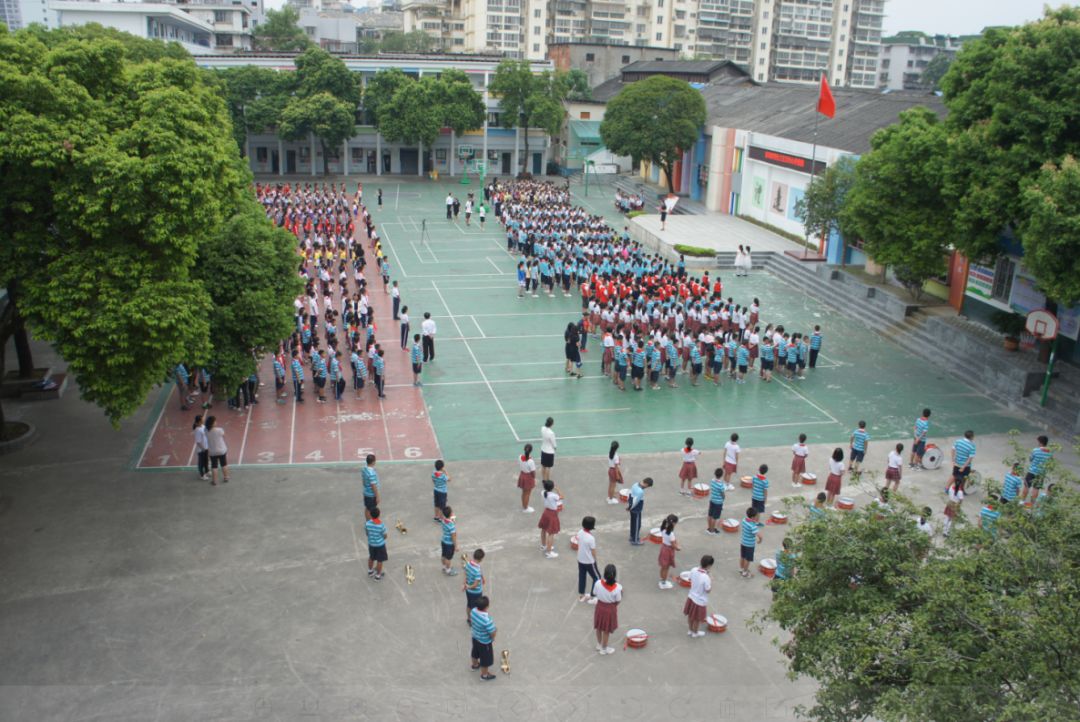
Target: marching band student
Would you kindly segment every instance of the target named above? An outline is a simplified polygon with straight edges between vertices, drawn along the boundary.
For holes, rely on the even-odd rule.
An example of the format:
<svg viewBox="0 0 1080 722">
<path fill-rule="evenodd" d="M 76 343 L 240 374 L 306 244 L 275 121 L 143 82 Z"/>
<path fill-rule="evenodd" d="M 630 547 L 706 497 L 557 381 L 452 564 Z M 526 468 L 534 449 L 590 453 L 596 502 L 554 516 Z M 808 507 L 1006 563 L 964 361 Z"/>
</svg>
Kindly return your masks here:
<svg viewBox="0 0 1080 722">
<path fill-rule="evenodd" d="M 688 437 L 682 450 L 682 462 L 679 473 L 680 484 L 679 493 L 685 496 L 690 496 L 692 493 L 693 485 L 698 475 L 696 460 L 700 454 L 700 450 L 693 448 L 694 440 L 692 437 Z"/>
<path fill-rule="evenodd" d="M 850 458 L 848 471 L 852 473 L 853 477 L 857 478 L 861 472 L 861 464 L 864 460 L 870 438 L 869 434 L 866 430 L 866 421 L 859 420 L 857 428 L 851 433 L 850 444 Z"/>
<path fill-rule="evenodd" d="M 888 489 L 891 482 L 893 491 L 897 491 L 901 480 L 903 461 L 902 453 L 904 446 L 902 443 L 897 443 L 894 450 L 889 452 L 887 466 L 885 473 L 885 489 Z"/>
<path fill-rule="evenodd" d="M 597 543 L 593 531 L 595 527 L 595 517 L 587 516 L 582 519 L 581 530 L 577 533 L 578 545 L 577 553 L 578 569 L 578 586 L 579 602 L 586 602 L 590 604 L 597 604 L 595 593 L 586 593 L 586 577 L 590 577 L 593 583 L 589 588 L 593 588 L 599 579 L 599 573 L 596 556 Z"/>
<path fill-rule="evenodd" d="M 821 333 L 819 325 L 815 325 L 810 339 L 809 360 L 809 368 L 815 369 L 818 356 L 822 347 L 823 337 Z"/>
<path fill-rule="evenodd" d="M 922 459 L 925 453 L 928 433 L 930 426 L 929 418 L 931 414 L 931 409 L 924 408 L 921 417 L 914 422 L 913 443 L 909 463 L 909 467 L 914 470 L 919 469 L 923 469 L 922 463 Z"/>
<path fill-rule="evenodd" d="M 768 468 L 767 464 L 760 464 L 758 473 L 753 476 L 751 495 L 751 503 L 753 507 L 760 514 L 764 514 L 767 497 L 767 493 L 769 486 L 769 482 L 766 476 Z"/>
<path fill-rule="evenodd" d="M 675 533 L 675 527 L 678 522 L 678 517 L 670 513 L 661 524 L 661 547 L 658 560 L 660 571 L 659 589 L 663 590 L 671 589 L 673 585 L 668 579 L 669 572 L 676 564 L 676 552 L 680 550 Z"/>
<path fill-rule="evenodd" d="M 358 346 L 352 352 L 350 356 L 350 364 L 352 368 L 353 386 L 355 394 L 355 398 L 359 399 L 368 374 L 367 365 L 361 357 L 361 350 Z"/>
<path fill-rule="evenodd" d="M 449 576 L 456 576 L 459 572 L 451 565 L 457 548 L 456 525 L 451 506 L 447 505 L 440 509 L 442 530 L 441 550 L 443 573 Z"/>
<path fill-rule="evenodd" d="M 709 507 L 707 515 L 707 527 L 706 532 L 713 535 L 721 534 L 720 530 L 716 528 L 717 521 L 721 518 L 726 497 L 726 485 L 722 480 L 723 468 L 716 468 L 710 484 L 710 496 Z"/>
<path fill-rule="evenodd" d="M 932 511 L 930 507 L 924 507 L 918 520 L 917 521 L 917 528 L 922 532 L 929 536 L 933 536 L 933 528 L 929 521 L 932 514 Z"/>
<path fill-rule="evenodd" d="M 746 511 L 746 517 L 741 524 L 741 534 L 740 557 L 739 563 L 741 576 L 748 579 L 752 575 L 749 569 L 750 563 L 754 561 L 754 556 L 756 544 L 762 541 L 761 529 L 763 525 L 757 521 L 758 515 L 757 509 L 752 506 Z"/>
<path fill-rule="evenodd" d="M 640 482 L 633 484 L 630 489 L 627 510 L 630 514 L 630 529 L 629 543 L 637 547 L 645 543 L 640 540 L 641 519 L 643 512 L 645 490 L 651 487 L 654 483 L 652 477 L 646 477 Z"/>
<path fill-rule="evenodd" d="M 1000 497 L 1000 501 L 1005 504 L 1011 502 L 1017 498 L 1020 493 L 1022 482 L 1020 475 L 1022 468 L 1022 464 L 1016 463 L 1012 467 L 1010 473 L 1006 474 L 1003 483 L 1002 491 Z"/>
<path fill-rule="evenodd" d="M 826 504 L 827 496 L 825 492 L 819 492 L 816 496 L 814 501 L 809 508 L 809 515 L 808 520 L 813 521 L 819 519 L 825 518 L 826 512 Z"/>
<path fill-rule="evenodd" d="M 434 510 L 433 521 L 440 522 L 444 521 L 443 509 L 447 504 L 448 483 L 450 482 L 450 478 L 448 474 L 445 470 L 445 462 L 441 459 L 434 461 L 434 470 L 431 475 L 431 479 L 433 484 L 433 490 Z"/>
<path fill-rule="evenodd" d="M 558 507 L 561 496 L 553 481 L 549 479 L 543 481 L 543 492 L 544 510 L 537 525 L 541 532 L 541 548 L 545 553 L 545 557 L 549 559 L 557 558 L 558 554 L 553 548 L 556 535 L 560 532 L 560 527 Z"/>
<path fill-rule="evenodd" d="M 523 451 L 518 460 L 519 464 L 518 487 L 521 491 L 522 513 L 533 513 L 533 509 L 529 504 L 531 493 L 535 485 L 536 464 L 531 455 L 533 448 L 531 444 L 525 444 Z"/>
<path fill-rule="evenodd" d="M 365 461 L 365 465 L 362 469 L 363 497 L 366 518 L 371 520 L 373 510 L 377 509 L 380 499 L 380 485 L 376 469 L 376 456 L 373 454 L 368 454 Z"/>
<path fill-rule="evenodd" d="M 413 343 L 410 353 L 410 358 L 413 375 L 414 377 L 413 386 L 420 387 L 423 385 L 420 379 L 423 364 L 422 359 L 422 346 L 420 334 L 414 334 L 413 339 Z"/>
<path fill-rule="evenodd" d="M 741 449 L 738 444 L 739 436 L 737 433 L 732 433 L 729 441 L 725 443 L 724 478 L 725 483 L 730 484 L 731 478 L 737 471 L 738 460 Z"/>
<path fill-rule="evenodd" d="M 770 585 L 774 595 L 782 582 L 790 579 L 795 573 L 795 563 L 798 555 L 793 551 L 793 543 L 790 538 L 785 537 L 782 542 L 781 549 L 777 550 L 775 557 L 776 567 L 773 581 Z"/>
<path fill-rule="evenodd" d="M 618 453 L 619 445 L 619 441 L 612 441 L 609 449 L 608 460 L 608 477 L 607 504 L 611 505 L 620 503 L 616 491 L 616 486 L 623 483 L 623 477 Z"/>
<path fill-rule="evenodd" d="M 467 624 L 471 623 L 471 610 L 475 608 L 482 595 L 485 581 L 481 565 L 486 553 L 481 547 L 474 551 L 472 558 L 465 566 L 465 580 L 463 586 L 466 596 L 466 620 Z"/>
<path fill-rule="evenodd" d="M 490 674 L 490 668 L 494 663 L 494 654 L 493 645 L 497 632 L 496 626 L 488 614 L 489 602 L 488 597 L 481 595 L 470 615 L 470 623 L 472 636 L 471 663 L 471 669 L 480 671 L 480 678 L 484 681 L 491 681 L 496 679 L 495 675 Z"/>
<path fill-rule="evenodd" d="M 593 587 L 593 596 L 597 601 L 594 617 L 594 628 L 597 640 L 597 651 L 602 655 L 611 655 L 616 650 L 608 645 L 610 636 L 618 627 L 617 608 L 622 599 L 622 586 L 616 582 L 616 567 L 612 563 L 605 566 L 602 580 L 596 582 Z"/>
<path fill-rule="evenodd" d="M 700 624 L 706 620 L 707 612 L 708 595 L 712 587 L 710 570 L 714 563 L 714 558 L 710 555 L 705 555 L 701 558 L 699 566 L 691 570 L 691 587 L 683 611 L 688 621 L 688 636 L 693 638 L 704 637 L 706 633 L 700 629 Z"/>
<path fill-rule="evenodd" d="M 807 434 L 800 434 L 797 443 L 792 446 L 793 458 L 791 467 L 792 473 L 792 484 L 797 487 L 801 485 L 801 475 L 806 471 L 806 462 L 809 452 L 806 442 L 807 438 Z"/>
<path fill-rule="evenodd" d="M 845 471 L 844 463 L 844 454 L 842 448 L 836 447 L 829 461 L 829 474 L 826 483 L 825 490 L 827 494 L 826 505 L 831 506 L 835 497 L 840 493 L 842 485 L 842 478 Z"/>
<path fill-rule="evenodd" d="M 365 510 L 369 517 L 365 524 L 365 528 L 367 535 L 369 551 L 368 566 L 368 576 L 377 581 L 383 578 L 383 565 L 388 559 L 386 547 L 386 528 L 380 518 L 380 511 L 378 506 Z"/>
<path fill-rule="evenodd" d="M 1026 500 L 1030 491 L 1035 490 L 1033 497 L 1037 496 L 1044 482 L 1047 463 L 1053 459 L 1053 453 L 1049 447 L 1049 440 L 1047 436 L 1041 434 L 1037 439 L 1039 446 L 1033 449 L 1030 454 L 1028 469 L 1024 479 L 1024 488 L 1021 494 L 1021 500 Z"/>
</svg>

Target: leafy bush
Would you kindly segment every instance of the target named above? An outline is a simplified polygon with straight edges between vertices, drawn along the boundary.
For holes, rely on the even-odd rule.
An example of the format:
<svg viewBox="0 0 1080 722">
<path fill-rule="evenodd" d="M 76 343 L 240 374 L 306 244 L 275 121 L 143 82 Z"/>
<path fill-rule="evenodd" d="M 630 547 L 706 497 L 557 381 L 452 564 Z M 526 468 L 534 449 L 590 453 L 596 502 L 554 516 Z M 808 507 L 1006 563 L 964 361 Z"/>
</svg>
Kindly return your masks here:
<svg viewBox="0 0 1080 722">
<path fill-rule="evenodd" d="M 681 244 L 676 244 L 674 247 L 675 251 L 685 256 L 702 257 L 713 257 L 716 252 L 714 249 Z"/>
</svg>

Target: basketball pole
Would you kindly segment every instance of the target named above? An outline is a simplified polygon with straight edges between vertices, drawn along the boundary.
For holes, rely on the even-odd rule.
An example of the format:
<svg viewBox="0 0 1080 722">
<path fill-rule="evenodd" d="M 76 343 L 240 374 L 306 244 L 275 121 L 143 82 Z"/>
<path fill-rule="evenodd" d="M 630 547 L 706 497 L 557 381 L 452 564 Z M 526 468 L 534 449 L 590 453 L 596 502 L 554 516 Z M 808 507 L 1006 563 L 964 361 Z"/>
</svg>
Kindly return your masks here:
<svg viewBox="0 0 1080 722">
<path fill-rule="evenodd" d="M 1058 346 L 1060 334 L 1056 334 L 1054 339 L 1051 348 L 1048 364 L 1041 395 L 1040 406 L 1045 407 L 1047 402 L 1048 392 L 1050 384 Z"/>
</svg>

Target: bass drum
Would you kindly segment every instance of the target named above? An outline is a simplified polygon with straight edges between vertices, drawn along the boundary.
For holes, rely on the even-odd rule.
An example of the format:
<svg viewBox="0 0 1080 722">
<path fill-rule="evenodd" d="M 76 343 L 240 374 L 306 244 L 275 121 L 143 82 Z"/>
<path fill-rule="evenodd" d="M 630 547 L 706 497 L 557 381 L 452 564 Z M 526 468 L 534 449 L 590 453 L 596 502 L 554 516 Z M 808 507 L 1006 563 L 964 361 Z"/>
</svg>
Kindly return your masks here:
<svg viewBox="0 0 1080 722">
<path fill-rule="evenodd" d="M 940 448 L 933 444 L 928 444 L 922 459 L 922 464 L 926 469 L 935 470 L 941 467 L 944 455 Z"/>
</svg>

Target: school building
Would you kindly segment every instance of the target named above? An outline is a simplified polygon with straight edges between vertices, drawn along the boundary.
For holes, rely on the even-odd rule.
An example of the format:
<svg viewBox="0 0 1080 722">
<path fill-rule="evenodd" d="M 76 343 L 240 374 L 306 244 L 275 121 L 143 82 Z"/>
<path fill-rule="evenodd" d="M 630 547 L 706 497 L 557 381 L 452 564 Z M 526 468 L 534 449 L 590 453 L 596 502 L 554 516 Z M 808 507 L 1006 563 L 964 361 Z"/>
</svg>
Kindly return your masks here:
<svg viewBox="0 0 1080 722">
<path fill-rule="evenodd" d="M 523 161 L 527 170 L 534 174 L 544 174 L 551 152 L 550 140 L 543 131 L 530 130 L 528 136 L 528 158 L 524 158 L 525 140 L 520 128 L 503 128 L 497 101 L 487 90 L 501 57 L 489 55 L 423 54 L 338 55 L 350 70 L 359 74 L 364 84 L 380 70 L 396 68 L 415 78 L 452 68 L 464 71 L 483 98 L 488 110 L 483 128 L 459 135 L 445 127 L 434 145 L 434 165 L 428 148 L 415 144 L 388 142 L 369 124 L 358 124 L 355 136 L 328 153 L 327 169 L 330 174 L 396 174 L 421 176 L 434 170 L 441 175 L 459 176 L 463 169 L 459 156 L 463 146 L 468 146 L 476 160 L 486 160 L 488 175 L 508 175 L 517 173 Z M 320 175 L 323 171 L 322 146 L 315 137 L 298 141 L 284 140 L 272 132 L 248 135 L 246 154 L 252 171 L 259 174 L 297 175 Z M 294 71 L 294 53 L 258 53 L 242 55 L 203 55 L 193 58 L 202 67 L 221 68 L 251 65 L 282 71 Z M 554 69 L 551 61 L 529 61 L 536 73 Z"/>
</svg>

